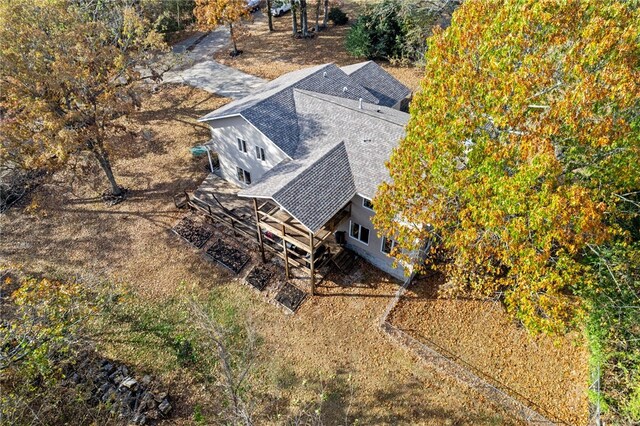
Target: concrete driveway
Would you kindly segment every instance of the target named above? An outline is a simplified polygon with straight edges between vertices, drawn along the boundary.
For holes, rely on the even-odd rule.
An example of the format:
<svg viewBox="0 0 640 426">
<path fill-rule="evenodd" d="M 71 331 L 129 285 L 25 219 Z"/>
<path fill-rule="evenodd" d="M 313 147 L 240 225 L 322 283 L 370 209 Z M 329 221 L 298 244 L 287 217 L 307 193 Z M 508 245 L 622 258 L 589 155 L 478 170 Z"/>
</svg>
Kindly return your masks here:
<svg viewBox="0 0 640 426">
<path fill-rule="evenodd" d="M 199 33 L 173 46 L 173 53 L 180 57 L 180 63 L 171 71 L 165 73 L 163 77 L 163 83 L 178 83 L 187 84 L 221 96 L 238 99 L 248 95 L 264 84 L 267 81 L 221 64 L 212 59 L 214 53 L 224 48 L 229 40 L 229 33 L 226 28 L 220 27 L 214 31 L 207 33 Z"/>
</svg>

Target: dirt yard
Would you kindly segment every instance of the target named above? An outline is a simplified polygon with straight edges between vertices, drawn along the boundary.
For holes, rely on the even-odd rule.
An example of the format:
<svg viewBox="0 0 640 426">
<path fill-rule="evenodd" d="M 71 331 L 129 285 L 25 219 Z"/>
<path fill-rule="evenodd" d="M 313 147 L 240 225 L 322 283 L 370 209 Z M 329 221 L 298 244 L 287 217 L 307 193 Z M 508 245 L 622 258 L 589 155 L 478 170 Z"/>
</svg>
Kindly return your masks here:
<svg viewBox="0 0 640 426">
<path fill-rule="evenodd" d="M 344 40 L 350 24 L 354 21 L 358 11 L 366 1 L 346 1 L 343 8 L 350 18 L 350 23 L 342 26 L 334 26 L 330 23 L 329 28 L 310 39 L 294 39 L 291 34 L 291 13 L 273 19 L 275 32 L 268 31 L 267 16 L 262 12 L 255 13 L 253 22 L 246 25 L 247 34 L 238 43 L 238 48 L 243 50 L 243 54 L 235 58 L 230 58 L 228 54 L 230 49 L 224 49 L 215 54 L 215 59 L 224 64 L 241 70 L 247 73 L 270 80 L 288 72 L 307 67 L 327 63 L 335 63 L 340 66 L 361 62 L 366 59 L 356 58 L 349 55 L 344 46 Z M 422 73 L 421 68 L 393 66 L 386 62 L 379 62 L 383 67 L 412 90 L 417 91 Z M 315 14 L 309 16 L 309 26 L 315 26 Z"/>
<path fill-rule="evenodd" d="M 394 345 L 378 330 L 377 323 L 398 285 L 364 264 L 349 286 L 339 285 L 332 279 L 321 284 L 318 296 L 306 300 L 295 316 L 288 316 L 246 286 L 234 282 L 230 273 L 206 259 L 169 230 L 184 213 L 174 208 L 172 196 L 184 190 L 193 189 L 204 178 L 206 161 L 192 159 L 188 148 L 208 140 L 208 130 L 194 120 L 228 101 L 204 92 L 183 86 L 162 86 L 129 121 L 130 127 L 141 135 L 114 141 L 114 170 L 121 184 L 130 190 L 126 201 L 113 207 L 106 206 L 99 196 L 106 188 L 106 182 L 91 160 L 77 163 L 77 179 L 69 173 L 55 174 L 28 199 L 1 216 L 0 266 L 20 267 L 29 272 L 42 272 L 59 277 L 90 275 L 100 279 L 128 283 L 150 304 L 166 299 L 177 292 L 181 283 L 192 284 L 204 290 L 221 287 L 223 297 L 242 303 L 255 324 L 262 339 L 260 373 L 255 378 L 264 386 L 263 417 L 279 423 L 274 415 L 297 403 L 301 387 L 319 377 L 326 381 L 349 381 L 353 387 L 353 398 L 327 398 L 326 424 L 342 424 L 346 414 L 364 424 L 423 424 L 430 425 L 513 424 L 506 415 L 463 386 L 434 371 Z M 163 378 L 172 388 L 179 389 L 185 401 L 173 423 L 192 424 L 193 407 L 205 400 L 194 380 L 169 371 Z"/>
<path fill-rule="evenodd" d="M 513 396 L 549 418 L 559 420 L 571 425 L 587 425 L 588 419 L 587 385 L 588 381 L 587 352 L 583 341 L 577 333 L 554 339 L 542 336 L 531 336 L 510 318 L 499 303 L 490 301 L 437 299 L 437 288 L 442 279 L 440 274 L 414 282 L 393 312 L 390 319 L 391 323 L 417 339 L 430 345 L 443 354 L 452 358 Z"/>
</svg>

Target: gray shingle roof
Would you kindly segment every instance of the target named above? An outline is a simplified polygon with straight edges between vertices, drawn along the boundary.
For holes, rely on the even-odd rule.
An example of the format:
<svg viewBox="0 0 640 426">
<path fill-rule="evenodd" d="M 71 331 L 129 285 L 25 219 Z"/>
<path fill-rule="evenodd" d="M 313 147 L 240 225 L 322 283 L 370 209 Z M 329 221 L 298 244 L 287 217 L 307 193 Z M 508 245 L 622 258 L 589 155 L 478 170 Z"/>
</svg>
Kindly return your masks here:
<svg viewBox="0 0 640 426">
<path fill-rule="evenodd" d="M 241 115 L 255 126 L 289 156 L 293 157 L 299 142 L 297 119 L 293 96 L 294 89 L 299 89 L 357 100 L 361 98 L 367 102 L 377 104 L 379 100 L 354 79 L 343 72 L 340 68 L 333 64 L 327 64 L 287 74 L 263 86 L 258 92 L 239 100 L 230 103 L 198 120 L 207 121 L 232 115 Z"/>
<path fill-rule="evenodd" d="M 373 197 L 379 184 L 388 178 L 388 172 L 385 165 L 393 150 L 405 133 L 404 128 L 409 120 L 409 115 L 394 109 L 370 104 L 363 102 L 361 110 L 359 102 L 310 92 L 296 91 L 296 106 L 299 116 L 301 141 L 296 155 L 300 157 L 320 149 L 330 141 L 344 141 L 346 146 L 357 192 L 369 198 Z"/>
<path fill-rule="evenodd" d="M 340 68 L 348 75 L 379 99 L 379 104 L 390 107 L 394 105 L 411 94 L 410 90 L 373 61 L 361 63 Z"/>
<path fill-rule="evenodd" d="M 357 193 L 372 199 L 378 185 L 389 177 L 384 163 L 404 134 L 404 127 L 408 120 L 408 114 L 386 107 L 382 107 L 364 102 L 361 109 L 358 101 L 301 90 L 293 90 L 295 108 L 298 116 L 298 131 L 300 141 L 293 160 L 282 162 L 264 175 L 259 182 L 240 192 L 239 196 L 254 197 L 266 197 L 274 200 L 311 231 L 316 232 Z"/>
</svg>

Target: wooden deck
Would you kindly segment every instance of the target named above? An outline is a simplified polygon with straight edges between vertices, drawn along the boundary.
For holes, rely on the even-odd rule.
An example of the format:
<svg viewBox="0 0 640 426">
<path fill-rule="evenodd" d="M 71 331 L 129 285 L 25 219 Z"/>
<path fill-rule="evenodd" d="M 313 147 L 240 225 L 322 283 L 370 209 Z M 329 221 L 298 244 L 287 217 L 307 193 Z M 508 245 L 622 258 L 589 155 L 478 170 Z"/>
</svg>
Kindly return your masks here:
<svg viewBox="0 0 640 426">
<path fill-rule="evenodd" d="M 236 231 L 253 240 L 257 240 L 257 229 L 253 211 L 252 200 L 236 196 L 239 189 L 211 172 L 198 188 L 190 196 L 188 193 L 188 202 L 191 207 L 201 212 L 212 219 L 232 228 L 236 233 Z"/>
<path fill-rule="evenodd" d="M 263 259 L 265 249 L 284 260 L 286 275 L 289 276 L 289 265 L 298 267 L 309 273 L 313 292 L 317 268 L 327 262 L 328 258 L 337 253 L 334 233 L 340 222 L 350 215 L 350 202 L 345 206 L 317 232 L 312 233 L 273 201 L 257 200 L 237 196 L 239 189 L 212 172 L 192 194 L 186 194 L 189 206 L 199 211 L 209 218 L 225 225 L 259 244 Z"/>
</svg>

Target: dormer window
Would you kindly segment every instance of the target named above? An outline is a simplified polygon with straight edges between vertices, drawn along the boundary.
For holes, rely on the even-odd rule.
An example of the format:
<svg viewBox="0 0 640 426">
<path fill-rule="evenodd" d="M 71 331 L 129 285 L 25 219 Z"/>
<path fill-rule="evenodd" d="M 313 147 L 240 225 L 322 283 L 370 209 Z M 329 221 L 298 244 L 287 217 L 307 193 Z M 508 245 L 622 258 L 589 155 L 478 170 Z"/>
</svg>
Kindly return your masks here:
<svg viewBox="0 0 640 426">
<path fill-rule="evenodd" d="M 247 146 L 246 141 L 240 138 L 237 138 L 237 142 L 239 151 L 247 153 Z"/>
<path fill-rule="evenodd" d="M 374 211 L 374 207 L 372 201 L 369 199 L 363 197 L 363 207 L 369 210 Z"/>
<path fill-rule="evenodd" d="M 263 148 L 258 146 L 256 146 L 256 158 L 257 158 L 262 161 L 265 161 L 265 152 Z"/>
</svg>

